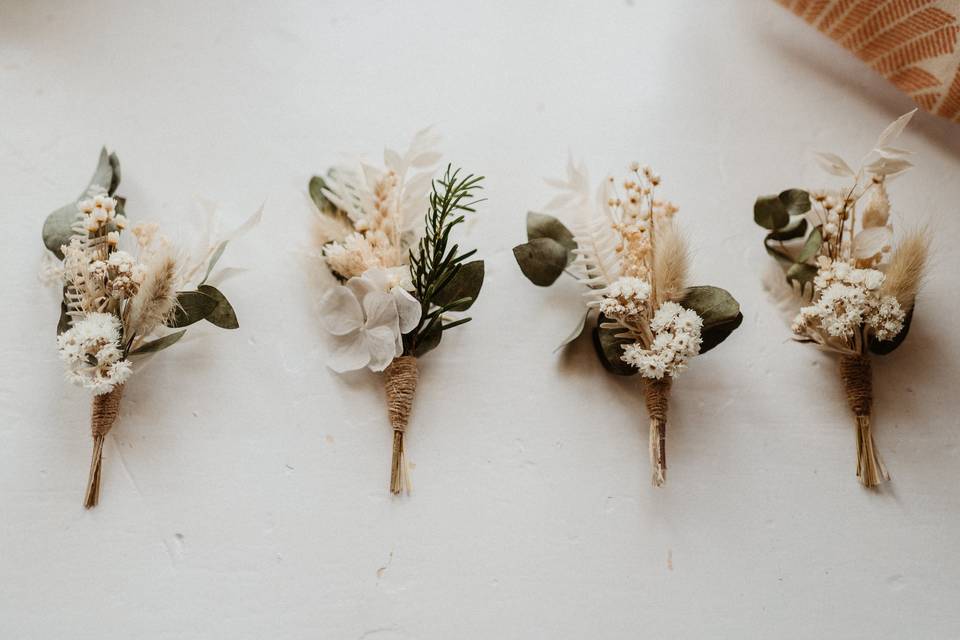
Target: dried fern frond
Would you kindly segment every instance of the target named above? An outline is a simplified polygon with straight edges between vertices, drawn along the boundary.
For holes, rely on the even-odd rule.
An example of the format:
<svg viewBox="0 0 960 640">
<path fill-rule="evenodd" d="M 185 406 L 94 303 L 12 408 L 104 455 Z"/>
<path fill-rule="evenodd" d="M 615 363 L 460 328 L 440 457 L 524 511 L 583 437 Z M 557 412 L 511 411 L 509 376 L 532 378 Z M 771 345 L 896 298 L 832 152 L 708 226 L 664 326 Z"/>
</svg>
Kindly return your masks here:
<svg viewBox="0 0 960 640">
<path fill-rule="evenodd" d="M 176 305 L 177 262 L 170 250 L 156 254 L 148 266 L 148 274 L 130 303 L 129 310 L 126 317 L 126 334 L 128 339 L 138 336 L 147 336 L 157 327 L 165 323 L 173 312 Z"/>
<path fill-rule="evenodd" d="M 580 282 L 589 288 L 587 293 L 588 305 L 598 305 L 604 290 L 621 276 L 621 266 L 617 248 L 620 238 L 612 228 L 608 220 L 599 215 L 572 227 L 577 248 L 574 252 L 576 257 L 572 266 L 586 276 Z"/>
<path fill-rule="evenodd" d="M 686 287 L 689 258 L 686 241 L 675 222 L 671 219 L 657 224 L 655 231 L 655 243 L 653 249 L 653 285 L 656 296 L 656 302 L 658 306 L 665 301 L 674 301 L 681 298 Z"/>
<path fill-rule="evenodd" d="M 929 232 L 926 227 L 909 233 L 897 246 L 886 269 L 886 276 L 882 289 L 883 295 L 891 295 L 895 297 L 905 312 L 913 308 L 917 292 L 921 284 L 929 250 L 930 240 Z"/>
</svg>

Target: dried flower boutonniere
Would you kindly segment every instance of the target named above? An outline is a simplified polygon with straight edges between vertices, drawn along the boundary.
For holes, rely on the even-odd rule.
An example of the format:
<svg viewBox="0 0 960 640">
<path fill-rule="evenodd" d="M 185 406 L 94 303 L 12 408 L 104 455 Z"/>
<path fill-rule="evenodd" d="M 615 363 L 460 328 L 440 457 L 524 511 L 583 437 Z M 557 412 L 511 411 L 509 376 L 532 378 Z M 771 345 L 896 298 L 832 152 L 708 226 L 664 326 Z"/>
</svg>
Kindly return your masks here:
<svg viewBox="0 0 960 640">
<path fill-rule="evenodd" d="M 467 261 L 477 250 L 463 251 L 451 238 L 452 232 L 474 209 L 483 178 L 461 173 L 448 165 L 441 178 L 432 178 L 441 155 L 432 149 L 436 139 L 427 130 L 419 133 L 404 155 L 388 149 L 384 153 L 384 169 L 366 165 L 331 169 L 325 177 L 315 176 L 309 182 L 309 193 L 317 208 L 317 238 L 323 260 L 338 283 L 320 301 L 321 321 L 336 343 L 327 363 L 337 373 L 363 368 L 384 374 L 389 419 L 394 433 L 390 486 L 392 494 L 410 491 L 410 485 L 403 443 L 418 379 L 418 359 L 436 347 L 446 331 L 470 321 L 470 317 L 451 317 L 472 307 L 484 281 L 484 261 Z"/>
<path fill-rule="evenodd" d="M 929 248 L 929 235 L 925 229 L 909 232 L 894 247 L 887 182 L 913 165 L 904 157 L 911 153 L 890 145 L 908 123 L 914 112 L 910 112 L 889 125 L 855 171 L 837 154 L 818 153 L 820 164 L 830 173 L 853 181 L 841 189 L 812 191 L 791 188 L 776 195 L 758 197 L 754 207 L 754 221 L 769 231 L 763 242 L 768 253 L 784 268 L 787 287 L 777 282 L 796 315 L 791 325 L 796 341 L 810 343 L 839 355 L 840 374 L 850 409 L 855 415 L 857 427 L 857 476 L 864 485 L 871 488 L 890 478 L 875 445 L 871 429 L 872 383 L 871 354 L 886 355 L 901 345 L 909 330 Z"/>
<path fill-rule="evenodd" d="M 530 212 L 527 218 L 528 242 L 514 248 L 514 254 L 524 275 L 536 285 L 549 286 L 565 273 L 584 284 L 587 305 L 578 325 L 564 344 L 577 338 L 589 323 L 597 356 L 606 369 L 618 375 L 640 374 L 645 384 L 645 398 L 649 416 L 649 443 L 653 485 L 662 486 L 666 477 L 666 420 L 671 383 L 687 366 L 690 359 L 717 346 L 743 321 L 738 302 L 725 290 L 710 286 L 687 286 L 688 256 L 685 241 L 674 219 L 678 207 L 655 196 L 661 178 L 647 167 L 633 163 L 628 178 L 619 184 L 610 176 L 593 196 L 585 169 L 569 162 L 566 180 L 548 181 L 562 192 L 547 206 L 571 221 L 572 232 L 554 216 Z"/>
<path fill-rule="evenodd" d="M 91 421 L 93 451 L 84 505 L 89 508 L 98 504 L 104 439 L 116 421 L 122 394 L 138 359 L 171 346 L 183 336 L 187 326 L 202 319 L 227 330 L 239 327 L 233 308 L 222 293 L 210 283 L 212 271 L 229 241 L 257 222 L 259 212 L 232 234 L 191 251 L 176 248 L 160 235 L 156 224 L 133 226 L 135 254 L 124 250 L 124 232 L 128 227 L 125 199 L 116 193 L 120 180 L 119 158 L 102 149 L 96 171 L 79 201 L 72 202 L 49 214 L 43 227 L 43 241 L 49 251 L 43 279 L 63 288 L 57 343 L 68 381 L 91 390 L 93 394 Z M 182 290 L 191 282 L 197 282 L 196 290 Z M 211 224 L 215 221 L 216 211 L 210 210 Z"/>
</svg>

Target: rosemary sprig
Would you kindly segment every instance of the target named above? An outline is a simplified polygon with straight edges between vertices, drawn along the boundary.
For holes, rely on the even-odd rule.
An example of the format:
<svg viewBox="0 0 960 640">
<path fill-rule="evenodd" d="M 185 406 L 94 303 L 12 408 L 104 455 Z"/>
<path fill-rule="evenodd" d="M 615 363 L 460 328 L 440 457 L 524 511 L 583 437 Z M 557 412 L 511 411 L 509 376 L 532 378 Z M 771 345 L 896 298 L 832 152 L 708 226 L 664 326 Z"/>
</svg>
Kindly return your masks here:
<svg viewBox="0 0 960 640">
<path fill-rule="evenodd" d="M 425 352 L 437 344 L 443 331 L 468 322 L 470 317 L 448 321 L 447 312 L 466 310 L 474 300 L 471 296 L 447 301 L 444 291 L 459 275 L 465 261 L 476 253 L 476 249 L 460 253 L 459 245 L 449 243 L 453 228 L 464 221 L 467 213 L 474 213 L 475 205 L 483 201 L 474 197 L 476 191 L 482 189 L 483 176 L 468 175 L 461 177 L 461 169 L 454 170 L 449 164 L 442 178 L 433 181 L 429 201 L 429 209 L 425 216 L 425 234 L 419 242 L 416 253 L 410 249 L 410 271 L 417 299 L 421 302 L 422 311 L 420 322 L 413 330 L 403 336 L 405 354 L 417 354 Z"/>
</svg>

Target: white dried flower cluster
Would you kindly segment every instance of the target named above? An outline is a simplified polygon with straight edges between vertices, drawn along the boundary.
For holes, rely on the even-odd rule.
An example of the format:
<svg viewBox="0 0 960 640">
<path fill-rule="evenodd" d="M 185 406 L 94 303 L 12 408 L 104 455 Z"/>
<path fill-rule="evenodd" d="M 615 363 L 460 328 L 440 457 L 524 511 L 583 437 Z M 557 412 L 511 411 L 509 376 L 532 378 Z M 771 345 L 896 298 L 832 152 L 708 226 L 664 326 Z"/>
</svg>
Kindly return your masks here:
<svg viewBox="0 0 960 640">
<path fill-rule="evenodd" d="M 645 310 L 645 304 L 651 295 L 651 286 L 649 282 L 635 277 L 621 277 L 609 286 L 600 305 L 600 310 L 606 317 L 620 319 L 642 315 Z"/>
<path fill-rule="evenodd" d="M 84 227 L 89 233 L 96 234 L 104 227 L 111 223 L 118 230 L 124 229 L 127 222 L 125 216 L 116 212 L 117 200 L 107 195 L 101 190 L 94 190 L 89 198 L 80 201 L 77 206 L 84 215 Z M 108 242 L 116 246 L 119 236 L 116 231 L 112 231 L 107 234 Z"/>
<path fill-rule="evenodd" d="M 658 308 L 650 322 L 650 329 L 655 333 L 649 349 L 645 349 L 639 342 L 624 346 L 623 361 L 638 369 L 645 378 L 662 379 L 666 374 L 674 378 L 685 369 L 688 360 L 699 353 L 702 342 L 701 333 L 703 319 L 693 309 L 687 309 L 674 302 L 666 301 Z"/>
<path fill-rule="evenodd" d="M 130 362 L 122 357 L 122 351 L 120 345 L 120 321 L 115 315 L 108 313 L 87 313 L 80 320 L 75 320 L 71 328 L 58 336 L 58 345 L 60 357 L 67 365 L 66 377 L 70 382 L 90 389 L 96 394 L 108 393 L 128 379 L 132 372 Z"/>
<path fill-rule="evenodd" d="M 96 260 L 90 263 L 89 272 L 91 276 L 102 279 L 108 292 L 113 298 L 131 298 L 136 294 L 147 275 L 147 268 L 127 252 L 118 250 L 110 253 L 106 261 Z"/>
<path fill-rule="evenodd" d="M 804 336 L 812 332 L 820 332 L 835 338 L 851 338 L 863 325 L 871 330 L 878 340 L 890 340 L 902 331 L 905 314 L 895 296 L 882 296 L 880 290 L 885 278 L 883 273 L 875 269 L 856 269 L 851 263 L 843 261 L 833 261 L 822 255 L 818 260 L 819 269 L 814 281 L 814 304 L 802 308 L 791 326 L 796 334 Z"/>
</svg>

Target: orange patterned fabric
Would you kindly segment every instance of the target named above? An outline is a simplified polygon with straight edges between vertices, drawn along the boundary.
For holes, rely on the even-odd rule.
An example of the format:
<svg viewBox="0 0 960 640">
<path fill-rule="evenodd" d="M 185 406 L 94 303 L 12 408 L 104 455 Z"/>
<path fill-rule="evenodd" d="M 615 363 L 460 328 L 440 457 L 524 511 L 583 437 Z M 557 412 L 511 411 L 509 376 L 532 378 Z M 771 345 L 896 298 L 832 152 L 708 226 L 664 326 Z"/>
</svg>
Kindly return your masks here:
<svg viewBox="0 0 960 640">
<path fill-rule="evenodd" d="M 921 108 L 960 123 L 960 0 L 776 0 L 781 4 L 844 46 L 910 96 Z"/>
</svg>

